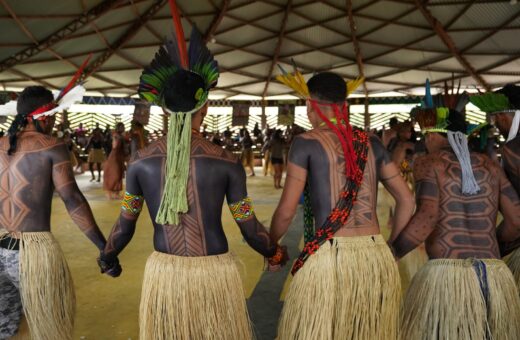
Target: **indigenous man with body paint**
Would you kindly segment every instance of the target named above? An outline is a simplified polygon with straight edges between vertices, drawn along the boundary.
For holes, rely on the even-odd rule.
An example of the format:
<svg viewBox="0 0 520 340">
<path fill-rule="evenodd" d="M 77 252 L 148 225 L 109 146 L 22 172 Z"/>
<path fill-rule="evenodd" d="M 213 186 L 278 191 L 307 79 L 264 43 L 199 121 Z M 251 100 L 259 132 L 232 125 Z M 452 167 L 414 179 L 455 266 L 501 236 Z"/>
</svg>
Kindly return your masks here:
<svg viewBox="0 0 520 340">
<path fill-rule="evenodd" d="M 295 90 L 301 97 L 306 99 L 309 119 L 313 127 L 311 131 L 297 136 L 293 141 L 289 155 L 286 180 L 281 199 L 272 219 L 271 236 L 273 241 L 278 241 L 287 231 L 295 214 L 302 192 L 306 191 L 305 224 L 305 248 L 293 267 L 294 277 L 286 298 L 278 330 L 278 339 L 398 339 L 398 321 L 401 285 L 396 263 L 389 248 L 380 233 L 376 212 L 377 186 L 380 180 L 397 201 L 395 228 L 390 240 L 405 226 L 412 214 L 414 205 L 411 192 L 379 139 L 349 125 L 346 98 L 348 88 L 351 93 L 356 83 L 346 83 L 339 75 L 326 72 L 315 75 L 307 83 L 296 69 L 294 74 L 286 73 L 278 79 Z"/>
<path fill-rule="evenodd" d="M 403 339 L 417 340 L 421 339 L 520 339 L 520 298 L 511 272 L 500 258 L 503 247 L 520 236 L 520 203 L 517 195 L 499 165 L 484 154 L 469 152 L 464 115 L 450 107 L 434 107 L 428 89 L 424 108 L 418 111 L 416 119 L 426 137 L 426 144 L 429 154 L 417 159 L 414 168 L 417 203 L 418 207 L 412 219 L 393 244 L 396 257 L 400 258 L 425 241 L 429 260 L 415 276 L 406 294 L 403 311 L 401 335 Z M 495 226 L 499 209 L 504 217 L 504 224 L 497 230 Z"/>
<path fill-rule="evenodd" d="M 116 265 L 115 258 L 131 240 L 142 207 L 145 200 L 154 226 L 154 252 L 148 259 L 145 270 L 140 309 L 140 340 L 202 339 L 249 339 L 253 336 L 247 311 L 242 283 L 233 258 L 229 251 L 221 220 L 223 202 L 225 197 L 232 214 L 248 244 L 274 264 L 283 264 L 286 259 L 286 251 L 271 240 L 268 233 L 255 216 L 252 202 L 247 193 L 245 172 L 240 161 L 229 152 L 203 138 L 199 131 L 207 110 L 208 91 L 218 82 L 218 67 L 197 29 L 193 28 L 187 55 L 179 16 L 176 12 L 175 2 L 171 2 L 177 31 L 176 41 L 167 41 L 156 55 L 150 66 L 144 70 L 140 80 L 139 94 L 144 99 L 161 106 L 170 119 L 168 134 L 137 153 L 130 163 L 127 173 L 127 185 L 120 216 L 115 224 L 99 263 L 105 271 Z"/>
<path fill-rule="evenodd" d="M 0 111 L 12 109 L 17 114 L 9 130 L 8 136 L 0 138 L 0 339 L 9 338 L 17 332 L 22 314 L 26 317 L 31 337 L 38 340 L 72 339 L 75 308 L 75 297 L 72 279 L 62 251 L 50 231 L 51 206 L 54 190 L 60 195 L 72 219 L 100 251 L 104 248 L 106 241 L 95 221 L 88 203 L 77 186 L 71 165 L 69 151 L 66 144 L 50 136 L 55 120 L 54 114 L 63 111 L 75 102 L 81 101 L 84 91 L 80 85 L 72 88 L 80 72 L 75 77 L 56 99 L 50 91 L 40 86 L 31 86 L 23 90 L 15 105 L 7 104 Z M 114 267 L 110 274 L 117 274 L 118 267 Z"/>
<path fill-rule="evenodd" d="M 520 136 L 518 133 L 520 125 L 520 87 L 510 84 L 504 87 L 495 93 L 488 93 L 481 95 L 471 97 L 471 102 L 481 110 L 487 113 L 494 122 L 500 133 L 507 141 L 502 148 L 502 167 L 516 192 L 520 197 Z M 513 273 L 517 285 L 520 289 L 520 247 L 520 238 L 510 243 L 502 251 L 502 256 L 510 255 L 506 262 Z"/>
</svg>

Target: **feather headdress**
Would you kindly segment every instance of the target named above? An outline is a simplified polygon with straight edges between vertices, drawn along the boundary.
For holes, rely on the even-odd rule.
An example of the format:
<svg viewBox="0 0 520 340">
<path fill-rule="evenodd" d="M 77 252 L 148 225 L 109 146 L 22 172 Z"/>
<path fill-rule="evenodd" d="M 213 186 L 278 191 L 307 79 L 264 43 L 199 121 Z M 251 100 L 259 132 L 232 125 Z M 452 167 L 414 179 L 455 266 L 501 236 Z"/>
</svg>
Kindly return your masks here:
<svg viewBox="0 0 520 340">
<path fill-rule="evenodd" d="M 501 93 L 488 92 L 480 95 L 471 96 L 470 101 L 477 107 L 482 111 L 490 114 L 498 112 L 502 112 L 511 110 L 511 106 L 507 96 Z"/>
<path fill-rule="evenodd" d="M 431 87 L 429 79 L 426 79 L 425 86 L 425 96 L 420 107 L 417 107 L 412 110 L 411 114 L 419 125 L 423 133 L 434 132 L 445 133 L 448 131 L 450 110 L 460 113 L 464 112 L 465 105 L 469 102 L 469 97 L 466 92 L 460 93 L 460 84 L 455 92 L 454 82 L 452 82 L 451 92 L 446 82 L 445 84 L 445 92 L 432 97 L 431 91 Z"/>
<path fill-rule="evenodd" d="M 188 204 L 186 191 L 189 172 L 189 163 L 191 139 L 191 115 L 199 110 L 207 103 L 210 89 L 217 85 L 219 71 L 217 62 L 205 44 L 203 37 L 196 27 L 192 28 L 189 46 L 187 51 L 180 15 L 175 0 L 169 0 L 174 29 L 173 38 L 166 41 L 156 54 L 151 63 L 142 73 L 138 90 L 139 96 L 149 102 L 160 106 L 170 115 L 170 119 L 167 139 L 167 156 L 165 182 L 161 203 L 156 218 L 156 222 L 165 225 L 179 225 L 180 215 L 188 211 Z"/>
<path fill-rule="evenodd" d="M 491 115 L 501 113 L 510 112 L 514 112 L 514 116 L 506 141 L 507 143 L 516 137 L 520 128 L 520 87 L 512 84 L 507 84 L 507 85 L 495 92 L 490 92 L 470 97 L 471 102 L 481 110 Z"/>
<path fill-rule="evenodd" d="M 463 112 L 469 96 L 465 93 L 459 93 L 460 83 L 458 87 L 456 93 L 452 82 L 451 94 L 446 83 L 445 85 L 445 92 L 434 97 L 431 94 L 431 89 L 429 80 L 427 78 L 425 88 L 425 96 L 423 106 L 415 109 L 415 119 L 419 124 L 423 133 L 446 133 L 448 141 L 458 160 L 461 167 L 462 176 L 461 179 L 461 192 L 465 195 L 473 195 L 479 192 L 480 188 L 475 178 L 472 168 L 467 136 L 466 137 L 467 129 Z"/>
<path fill-rule="evenodd" d="M 67 109 L 75 103 L 81 102 L 86 90 L 82 85 L 82 83 L 77 84 L 92 55 L 90 54 L 78 69 L 71 80 L 68 83 L 61 91 L 54 93 L 54 101 L 40 107 L 27 115 L 28 118 L 36 120 L 43 119 L 48 116 L 51 116 Z M 0 115 L 17 115 L 16 109 L 17 101 L 10 101 L 0 107 Z"/>
<path fill-rule="evenodd" d="M 309 99 L 310 97 L 309 88 L 308 90 L 307 84 L 303 76 L 296 66 L 294 60 L 292 60 L 293 66 L 293 72 L 292 74 L 288 72 L 280 65 L 278 66 L 282 74 L 276 76 L 277 80 L 282 83 L 296 92 L 297 96 L 303 99 Z M 359 77 L 357 78 L 346 82 L 346 86 L 347 90 L 346 97 L 347 97 L 359 87 L 364 81 L 364 77 Z"/>
</svg>

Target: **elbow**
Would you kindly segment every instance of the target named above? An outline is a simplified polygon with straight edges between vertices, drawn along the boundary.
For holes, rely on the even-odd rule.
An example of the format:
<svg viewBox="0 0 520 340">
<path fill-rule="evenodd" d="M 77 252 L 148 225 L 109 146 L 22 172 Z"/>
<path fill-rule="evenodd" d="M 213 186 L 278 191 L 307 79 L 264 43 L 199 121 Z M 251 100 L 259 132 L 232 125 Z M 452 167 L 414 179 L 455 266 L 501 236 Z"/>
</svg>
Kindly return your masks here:
<svg viewBox="0 0 520 340">
<path fill-rule="evenodd" d="M 399 198 L 396 205 L 396 209 L 399 209 L 405 212 L 411 216 L 413 213 L 415 206 L 415 201 L 412 195 L 410 193 Z"/>
<path fill-rule="evenodd" d="M 275 216 L 277 220 L 282 221 L 280 222 L 290 223 L 296 214 L 296 208 L 289 209 L 289 208 L 282 207 L 278 207 L 275 212 L 274 216 Z"/>
</svg>

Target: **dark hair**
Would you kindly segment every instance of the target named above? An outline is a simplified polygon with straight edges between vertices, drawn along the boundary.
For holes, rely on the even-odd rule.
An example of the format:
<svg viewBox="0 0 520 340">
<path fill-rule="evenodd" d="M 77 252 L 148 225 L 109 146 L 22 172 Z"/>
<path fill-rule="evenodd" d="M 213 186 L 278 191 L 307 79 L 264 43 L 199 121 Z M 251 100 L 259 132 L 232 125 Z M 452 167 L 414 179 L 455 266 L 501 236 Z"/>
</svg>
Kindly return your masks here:
<svg viewBox="0 0 520 340">
<path fill-rule="evenodd" d="M 17 101 L 17 114 L 8 131 L 10 147 L 9 146 L 8 154 L 10 155 L 15 152 L 17 143 L 17 134 L 19 130 L 27 125 L 27 115 L 44 105 L 51 103 L 54 99 L 53 94 L 45 88 L 41 86 L 29 86 L 22 91 Z"/>
<path fill-rule="evenodd" d="M 390 118 L 389 122 L 389 126 L 392 127 L 398 124 L 399 122 L 397 118 L 395 117 L 391 117 L 393 118 Z"/>
<path fill-rule="evenodd" d="M 505 95 L 508 99 L 512 109 L 520 109 L 520 87 L 513 84 L 507 84 L 502 88 L 496 91 L 497 93 L 501 93 Z"/>
<path fill-rule="evenodd" d="M 341 103 L 345 101 L 346 97 L 346 84 L 344 80 L 338 75 L 334 73 L 328 72 L 325 72 L 314 75 L 307 83 L 307 84 L 311 97 L 320 100 L 332 103 Z"/>
<path fill-rule="evenodd" d="M 165 105 L 171 112 L 188 112 L 194 109 L 199 101 L 196 97 L 198 91 L 204 91 L 204 81 L 202 77 L 192 72 L 184 70 L 181 70 L 173 76 L 169 78 L 165 86 L 163 96 Z"/>
<path fill-rule="evenodd" d="M 461 113 L 457 111 L 450 109 L 448 119 L 448 123 L 447 130 L 455 132 L 461 132 L 465 134 L 467 131 L 467 126 L 464 115 Z"/>
</svg>

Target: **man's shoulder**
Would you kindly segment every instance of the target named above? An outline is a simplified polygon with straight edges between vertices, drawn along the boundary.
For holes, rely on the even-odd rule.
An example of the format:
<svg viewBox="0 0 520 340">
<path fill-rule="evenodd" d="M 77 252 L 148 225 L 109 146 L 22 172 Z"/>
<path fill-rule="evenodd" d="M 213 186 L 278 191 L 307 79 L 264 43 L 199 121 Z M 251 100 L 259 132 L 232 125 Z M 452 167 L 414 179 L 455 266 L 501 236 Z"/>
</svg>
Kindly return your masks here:
<svg viewBox="0 0 520 340">
<path fill-rule="evenodd" d="M 64 145 L 64 142 L 59 138 L 40 133 L 26 133 L 22 135 L 18 135 L 16 143 L 17 143 L 16 152 L 37 152 L 49 150 Z M 10 146 L 9 137 L 5 136 L 0 139 L 0 150 L 7 152 Z"/>
<path fill-rule="evenodd" d="M 317 127 L 319 128 L 314 128 L 298 135 L 294 137 L 295 139 L 299 138 L 304 139 L 321 139 L 325 135 L 332 131 L 323 127 Z"/>
<path fill-rule="evenodd" d="M 418 156 L 417 157 L 414 162 L 414 167 L 413 167 L 415 175 L 421 177 L 426 173 L 433 171 L 442 171 L 445 165 L 446 161 L 443 156 L 444 156 L 443 152 L 435 152 Z"/>
<path fill-rule="evenodd" d="M 166 136 L 165 136 L 151 143 L 145 147 L 137 151 L 131 158 L 130 162 L 137 162 L 153 156 L 165 156 L 167 151 Z"/>
<path fill-rule="evenodd" d="M 233 163 L 237 162 L 238 158 L 230 151 L 225 149 L 221 146 L 215 144 L 211 142 L 204 138 L 197 136 L 192 137 L 191 153 L 192 157 L 199 158 L 211 158 Z"/>
</svg>

